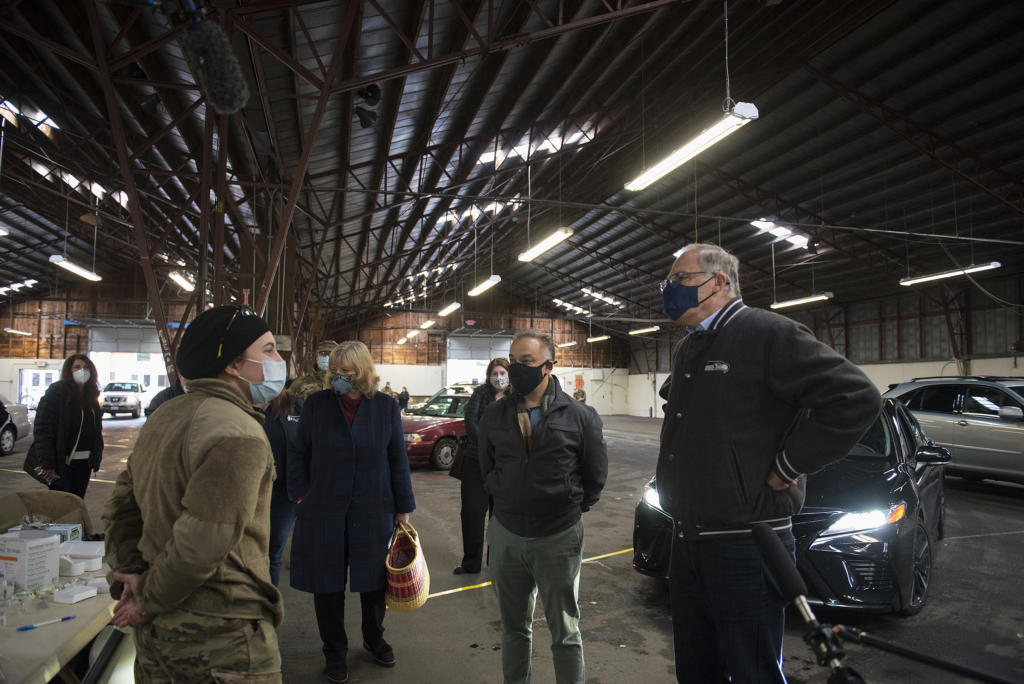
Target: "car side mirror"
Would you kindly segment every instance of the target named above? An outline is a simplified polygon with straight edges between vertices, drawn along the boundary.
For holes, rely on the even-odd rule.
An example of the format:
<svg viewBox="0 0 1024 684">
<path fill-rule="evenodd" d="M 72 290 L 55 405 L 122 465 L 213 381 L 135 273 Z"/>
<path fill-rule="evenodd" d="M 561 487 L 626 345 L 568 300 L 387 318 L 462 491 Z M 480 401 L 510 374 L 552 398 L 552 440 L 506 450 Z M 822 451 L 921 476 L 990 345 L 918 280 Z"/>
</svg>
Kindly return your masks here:
<svg viewBox="0 0 1024 684">
<path fill-rule="evenodd" d="M 915 459 L 918 464 L 942 465 L 950 463 L 951 458 L 950 452 L 944 447 L 933 445 L 923 445 L 917 448 L 915 455 Z"/>
<path fill-rule="evenodd" d="M 1024 420 L 1024 411 L 1020 407 L 1012 406 L 1006 406 L 1000 408 L 998 415 L 1001 420 L 1014 421 L 1019 421 Z"/>
</svg>

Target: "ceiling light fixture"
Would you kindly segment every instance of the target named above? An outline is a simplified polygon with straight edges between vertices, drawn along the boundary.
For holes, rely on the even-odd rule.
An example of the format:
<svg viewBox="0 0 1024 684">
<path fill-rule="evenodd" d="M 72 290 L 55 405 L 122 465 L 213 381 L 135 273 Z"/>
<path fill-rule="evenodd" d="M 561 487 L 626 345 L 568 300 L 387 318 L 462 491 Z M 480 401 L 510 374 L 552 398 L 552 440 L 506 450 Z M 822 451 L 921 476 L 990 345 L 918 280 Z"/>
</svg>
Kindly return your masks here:
<svg viewBox="0 0 1024 684">
<path fill-rule="evenodd" d="M 403 337 L 398 340 L 396 344 L 400 345 L 404 344 L 408 341 L 408 337 Z"/>
<path fill-rule="evenodd" d="M 447 316 L 457 310 L 461 307 L 461 303 L 457 302 L 453 302 L 438 312 L 438 316 L 443 317 Z"/>
<path fill-rule="evenodd" d="M 435 320 L 428 320 L 424 322 L 419 326 L 419 328 L 425 330 L 437 324 Z"/>
<path fill-rule="evenodd" d="M 490 275 L 487 279 L 481 282 L 467 293 L 470 296 L 478 296 L 497 284 L 501 281 L 500 275 Z"/>
<path fill-rule="evenodd" d="M 654 325 L 649 327 L 627 331 L 629 335 L 640 335 L 648 333 L 656 332 L 660 330 L 660 326 Z"/>
<path fill-rule="evenodd" d="M 834 296 L 832 292 L 825 292 L 801 298 L 794 299 L 781 302 L 773 302 L 770 306 L 771 309 L 778 309 L 791 307 L 819 301 L 831 300 Z"/>
<path fill-rule="evenodd" d="M 974 265 L 970 265 L 961 269 L 957 269 L 929 275 L 914 277 L 905 277 L 900 279 L 899 284 L 905 286 L 947 278 L 960 276 L 966 274 L 995 269 L 1001 267 L 1001 262 L 994 261 L 989 263 Z"/>
<path fill-rule="evenodd" d="M 593 343 L 598 342 L 605 341 L 610 339 L 610 335 L 601 335 L 594 337 L 588 337 L 586 341 L 589 343 Z"/>
<path fill-rule="evenodd" d="M 565 343 L 557 344 L 556 347 L 561 348 L 571 347 L 577 345 L 577 341 L 572 341 Z"/>
<path fill-rule="evenodd" d="M 528 250 L 518 255 L 518 261 L 529 262 L 546 252 L 569 237 L 573 235 L 573 231 L 567 228 L 560 228 L 548 236 Z"/>
<path fill-rule="evenodd" d="M 415 337 L 419 334 L 420 330 L 410 330 L 406 335 L 406 339 L 411 339 Z"/>
<path fill-rule="evenodd" d="M 33 333 L 29 332 L 16 329 L 9 327 L 4 328 L 4 332 L 11 334 L 26 336 L 31 336 Z"/>
<path fill-rule="evenodd" d="M 49 257 L 49 261 L 57 265 L 62 268 L 91 281 L 100 281 L 102 277 L 95 273 L 77 265 L 70 261 L 65 256 L 54 254 Z"/>
<path fill-rule="evenodd" d="M 718 122 L 703 131 L 691 140 L 671 153 L 661 161 L 645 171 L 625 186 L 626 190 L 635 191 L 642 190 L 748 123 L 758 118 L 758 110 L 752 103 L 736 102 Z"/>
<path fill-rule="evenodd" d="M 194 291 L 195 285 L 191 282 L 183 275 L 176 271 L 169 272 L 169 278 L 182 289 L 188 292 Z"/>
</svg>

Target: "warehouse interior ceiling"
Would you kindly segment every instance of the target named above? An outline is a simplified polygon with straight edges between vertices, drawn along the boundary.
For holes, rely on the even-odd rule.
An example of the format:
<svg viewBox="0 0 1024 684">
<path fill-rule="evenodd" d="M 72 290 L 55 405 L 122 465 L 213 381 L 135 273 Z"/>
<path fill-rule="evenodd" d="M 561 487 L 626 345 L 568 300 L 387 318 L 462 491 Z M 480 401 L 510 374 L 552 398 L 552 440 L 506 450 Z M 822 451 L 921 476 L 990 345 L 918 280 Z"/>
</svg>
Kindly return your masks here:
<svg viewBox="0 0 1024 684">
<path fill-rule="evenodd" d="M 1024 3 L 992 0 L 936 3 L 929 0 L 830 2 L 791 0 L 533 0 L 197 1 L 204 20 L 224 28 L 250 94 L 238 113 L 217 115 L 197 77 L 222 66 L 185 53 L 188 2 L 12 0 L 0 7 L 0 114 L 4 115 L 0 184 L 0 284 L 11 298 L 38 296 L 38 283 L 82 282 L 49 262 L 57 253 L 109 279 L 141 271 L 150 302 L 186 297 L 170 275 L 206 282 L 213 301 L 229 301 L 246 285 L 263 307 L 289 237 L 296 241 L 296 311 L 317 310 L 334 330 L 398 309 L 435 310 L 455 300 L 493 273 L 502 277 L 497 289 L 546 310 L 620 330 L 664 318 L 656 282 L 664 277 L 677 249 L 694 240 L 720 243 L 739 257 L 744 298 L 754 306 L 828 291 L 835 306 L 900 293 L 899 279 L 999 260 L 998 276 L 1024 273 Z M 726 96 L 756 105 L 760 117 L 642 191 L 624 189 L 633 177 L 722 116 Z M 516 257 L 561 226 L 572 230 L 570 237 L 529 264 Z M 160 304 L 153 307 L 158 326 L 167 322 Z M 205 305 L 204 287 L 195 289 L 194 304 Z"/>
</svg>

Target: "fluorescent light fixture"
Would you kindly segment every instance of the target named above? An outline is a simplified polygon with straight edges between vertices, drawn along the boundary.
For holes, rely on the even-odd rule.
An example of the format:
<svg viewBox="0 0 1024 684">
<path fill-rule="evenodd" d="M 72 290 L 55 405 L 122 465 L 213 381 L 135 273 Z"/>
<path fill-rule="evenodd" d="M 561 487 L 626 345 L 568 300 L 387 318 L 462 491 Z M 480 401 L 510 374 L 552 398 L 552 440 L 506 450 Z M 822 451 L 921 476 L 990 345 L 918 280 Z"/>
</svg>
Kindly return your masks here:
<svg viewBox="0 0 1024 684">
<path fill-rule="evenodd" d="M 433 320 L 428 320 L 424 322 L 423 322 L 419 327 L 424 330 L 429 328 L 435 325 L 437 321 Z"/>
<path fill-rule="evenodd" d="M 806 248 L 809 241 L 807 236 L 794 231 L 791 229 L 763 218 L 749 222 L 761 232 L 768 232 L 778 239 L 787 241 L 799 248 Z"/>
<path fill-rule="evenodd" d="M 408 338 L 406 337 L 402 337 L 402 338 L 398 340 L 396 344 L 400 345 L 405 344 L 408 340 Z"/>
<path fill-rule="evenodd" d="M 618 300 L 585 287 L 580 290 L 585 294 L 613 306 L 620 308 L 624 308 L 624 305 Z"/>
<path fill-rule="evenodd" d="M 491 275 L 468 292 L 468 296 L 477 296 L 483 293 L 501 281 L 500 275 Z"/>
<path fill-rule="evenodd" d="M 916 277 L 907 277 L 900 279 L 899 284 L 905 286 L 947 278 L 960 276 L 966 274 L 995 269 L 1001 267 L 1001 262 L 994 261 L 989 263 L 974 265 L 970 265 L 962 269 L 956 269 L 935 274 Z"/>
<path fill-rule="evenodd" d="M 176 271 L 169 272 L 169 278 L 182 289 L 188 292 L 192 292 L 196 286 L 180 273 Z"/>
<path fill-rule="evenodd" d="M 601 335 L 594 337 L 588 337 L 587 340 L 588 343 L 593 343 L 598 342 L 605 341 L 610 339 L 610 335 Z"/>
<path fill-rule="evenodd" d="M 411 330 L 406 334 L 406 338 L 408 339 L 412 339 L 418 335 L 420 331 L 418 330 Z"/>
<path fill-rule="evenodd" d="M 769 307 L 773 309 L 778 309 L 790 307 L 820 301 L 831 300 L 834 296 L 832 292 L 823 292 L 825 293 L 816 294 L 801 298 L 779 302 L 773 302 Z"/>
<path fill-rule="evenodd" d="M 39 282 L 38 281 L 34 279 L 28 279 L 23 282 L 26 287 L 30 287 L 35 285 Z"/>
<path fill-rule="evenodd" d="M 32 333 L 8 327 L 4 328 L 4 332 L 11 334 L 21 335 L 26 336 L 31 336 Z"/>
<path fill-rule="evenodd" d="M 654 325 L 649 327 L 627 331 L 629 335 L 640 335 L 648 333 L 656 332 L 660 330 L 660 326 Z"/>
<path fill-rule="evenodd" d="M 577 345 L 577 341 L 572 341 L 565 343 L 557 344 L 556 347 L 561 348 L 571 347 Z"/>
<path fill-rule="evenodd" d="M 447 316 L 460 308 L 461 306 L 460 302 L 453 302 L 438 312 L 438 316 L 443 317 Z"/>
<path fill-rule="evenodd" d="M 93 272 L 79 266 L 71 262 L 64 256 L 55 254 L 49 257 L 49 261 L 56 264 L 62 268 L 91 281 L 97 281 L 101 280 L 101 276 Z"/>
<path fill-rule="evenodd" d="M 638 191 L 648 186 L 751 121 L 758 118 L 758 110 L 754 104 L 739 102 L 716 123 L 703 131 L 693 139 L 644 172 L 624 187 L 628 190 Z"/>
<path fill-rule="evenodd" d="M 560 228 L 554 232 L 525 252 L 519 254 L 518 261 L 529 262 L 546 252 L 572 235 L 573 231 L 567 228 Z"/>
</svg>

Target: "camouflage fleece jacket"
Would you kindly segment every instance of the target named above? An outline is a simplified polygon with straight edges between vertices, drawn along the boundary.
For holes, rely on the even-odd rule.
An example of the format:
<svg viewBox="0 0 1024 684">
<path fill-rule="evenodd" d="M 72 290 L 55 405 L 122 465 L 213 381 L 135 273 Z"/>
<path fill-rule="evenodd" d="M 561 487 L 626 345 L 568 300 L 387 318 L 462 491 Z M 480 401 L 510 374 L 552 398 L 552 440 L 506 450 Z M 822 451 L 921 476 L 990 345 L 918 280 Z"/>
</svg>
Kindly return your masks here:
<svg viewBox="0 0 1024 684">
<path fill-rule="evenodd" d="M 102 514 L 106 525 L 106 560 L 112 571 L 140 573 L 139 590 L 144 610 L 154 615 L 177 609 L 219 617 L 271 620 L 275 625 L 282 621 L 283 609 L 280 594 L 270 581 L 268 556 L 270 494 L 275 472 L 271 450 L 261 424 L 262 416 L 251 404 L 251 399 L 227 382 L 215 379 L 188 380 L 187 393 L 168 402 L 152 414 L 140 431 L 135 447 Z M 117 599 L 122 586 L 111 581 L 111 594 Z"/>
</svg>

